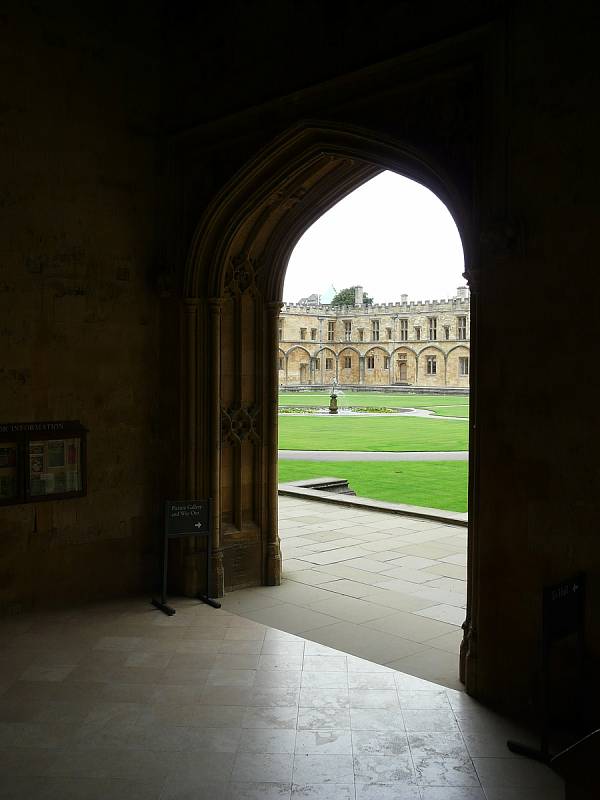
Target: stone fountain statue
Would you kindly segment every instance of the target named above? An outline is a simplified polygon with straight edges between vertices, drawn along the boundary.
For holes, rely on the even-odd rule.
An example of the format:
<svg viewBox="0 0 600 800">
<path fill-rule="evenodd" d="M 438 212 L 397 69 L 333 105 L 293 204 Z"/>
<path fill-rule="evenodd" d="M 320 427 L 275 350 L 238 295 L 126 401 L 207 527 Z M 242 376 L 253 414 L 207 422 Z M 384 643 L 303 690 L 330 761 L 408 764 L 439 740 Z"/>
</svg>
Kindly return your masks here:
<svg viewBox="0 0 600 800">
<path fill-rule="evenodd" d="M 332 381 L 331 394 L 330 393 L 329 414 L 338 414 L 338 406 L 336 389 L 337 381 L 335 376 Z"/>
</svg>

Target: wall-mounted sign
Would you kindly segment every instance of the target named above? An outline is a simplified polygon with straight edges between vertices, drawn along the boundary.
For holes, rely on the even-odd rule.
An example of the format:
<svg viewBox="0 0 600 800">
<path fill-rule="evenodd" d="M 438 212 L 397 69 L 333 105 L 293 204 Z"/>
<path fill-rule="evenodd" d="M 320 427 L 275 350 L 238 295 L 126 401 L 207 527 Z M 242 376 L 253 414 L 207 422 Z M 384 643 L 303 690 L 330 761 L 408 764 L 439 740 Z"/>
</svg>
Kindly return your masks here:
<svg viewBox="0 0 600 800">
<path fill-rule="evenodd" d="M 574 634 L 583 633 L 585 608 L 585 576 L 580 573 L 556 585 L 544 587 L 543 598 L 543 632 L 545 641 L 549 643 Z"/>
<path fill-rule="evenodd" d="M 4 505 L 70 498 L 84 495 L 86 491 L 86 429 L 77 421 L 25 423 L 0 423 L 0 504 Z"/>
</svg>

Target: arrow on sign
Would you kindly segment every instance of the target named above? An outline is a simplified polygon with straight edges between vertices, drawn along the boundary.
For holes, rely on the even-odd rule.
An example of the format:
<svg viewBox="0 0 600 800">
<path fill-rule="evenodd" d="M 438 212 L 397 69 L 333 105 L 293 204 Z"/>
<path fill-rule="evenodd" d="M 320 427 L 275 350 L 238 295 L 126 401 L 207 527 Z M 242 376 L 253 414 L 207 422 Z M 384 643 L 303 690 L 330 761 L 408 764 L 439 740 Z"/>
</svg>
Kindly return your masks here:
<svg viewBox="0 0 600 800">
<path fill-rule="evenodd" d="M 202 527 L 202 523 L 199 522 L 195 524 L 195 527 L 199 529 L 200 528 Z"/>
</svg>

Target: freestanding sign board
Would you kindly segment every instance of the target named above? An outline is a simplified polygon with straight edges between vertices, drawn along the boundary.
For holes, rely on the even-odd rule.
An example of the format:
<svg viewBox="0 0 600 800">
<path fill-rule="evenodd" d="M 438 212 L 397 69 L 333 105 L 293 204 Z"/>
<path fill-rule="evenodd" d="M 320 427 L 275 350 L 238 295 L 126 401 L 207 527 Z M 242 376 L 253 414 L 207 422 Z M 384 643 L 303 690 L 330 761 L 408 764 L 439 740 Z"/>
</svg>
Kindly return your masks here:
<svg viewBox="0 0 600 800">
<path fill-rule="evenodd" d="M 199 594 L 199 599 L 215 608 L 220 608 L 221 604 L 209 597 L 210 583 L 212 501 L 211 499 L 198 500 L 166 501 L 164 513 L 163 550 L 163 566 L 161 596 L 160 601 L 152 598 L 152 604 L 169 616 L 176 614 L 175 609 L 167 604 L 168 546 L 169 539 L 187 536 L 203 536 L 206 540 L 206 594 Z"/>
<path fill-rule="evenodd" d="M 190 535 L 201 535 L 209 533 L 209 501 L 165 501 L 165 529 L 167 536 L 172 537 Z"/>
</svg>

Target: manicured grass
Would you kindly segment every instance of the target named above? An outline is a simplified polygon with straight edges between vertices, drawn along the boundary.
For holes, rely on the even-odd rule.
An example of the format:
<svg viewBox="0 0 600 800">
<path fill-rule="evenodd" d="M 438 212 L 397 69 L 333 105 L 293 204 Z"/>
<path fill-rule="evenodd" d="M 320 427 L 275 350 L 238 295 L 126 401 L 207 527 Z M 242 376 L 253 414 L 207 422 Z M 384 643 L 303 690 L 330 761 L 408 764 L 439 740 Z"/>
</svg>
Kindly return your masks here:
<svg viewBox="0 0 600 800">
<path fill-rule="evenodd" d="M 469 411 L 468 400 L 467 403 L 463 405 L 454 405 L 431 407 L 431 410 L 435 411 L 436 416 L 440 416 L 459 417 L 467 419 L 469 418 Z"/>
<path fill-rule="evenodd" d="M 345 478 L 358 496 L 393 502 L 460 512 L 467 512 L 467 489 L 468 463 L 450 461 L 416 462 L 359 462 L 355 461 L 341 462 L 279 460 L 279 482 L 285 482 L 323 476 Z"/>
<path fill-rule="evenodd" d="M 468 449 L 468 423 L 461 420 L 432 420 L 392 415 L 384 417 L 336 416 L 291 416 L 281 415 L 279 419 L 279 448 L 297 450 L 413 451 L 455 451 Z"/>
<path fill-rule="evenodd" d="M 358 406 L 397 408 L 422 408 L 434 411 L 437 415 L 450 416 L 469 417 L 469 396 L 446 395 L 407 395 L 409 394 L 346 392 L 342 391 L 338 396 L 339 407 Z M 329 388 L 321 392 L 295 392 L 279 393 L 279 405 L 298 406 L 327 406 L 329 401 Z"/>
</svg>

